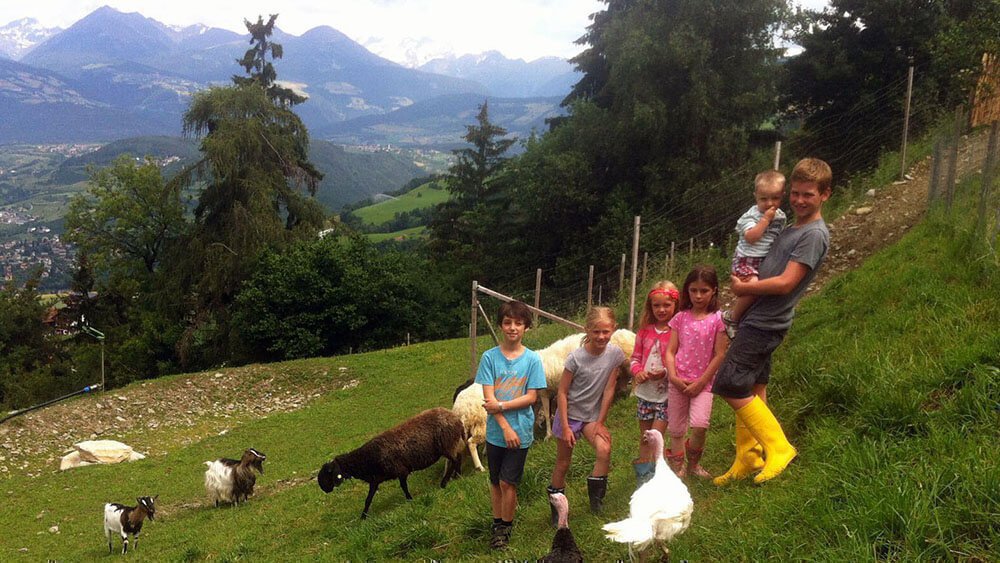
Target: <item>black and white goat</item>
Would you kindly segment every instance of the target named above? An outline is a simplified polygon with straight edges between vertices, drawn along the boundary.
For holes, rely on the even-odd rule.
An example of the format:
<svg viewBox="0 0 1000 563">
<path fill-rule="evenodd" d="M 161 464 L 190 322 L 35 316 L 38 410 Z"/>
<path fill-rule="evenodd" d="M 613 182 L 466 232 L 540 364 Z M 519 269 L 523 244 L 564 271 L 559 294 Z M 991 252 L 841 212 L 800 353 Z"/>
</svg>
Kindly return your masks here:
<svg viewBox="0 0 1000 563">
<path fill-rule="evenodd" d="M 240 460 L 225 458 L 204 462 L 209 467 L 205 472 L 205 487 L 210 499 L 214 501 L 216 507 L 222 502 L 229 502 L 236 505 L 247 500 L 249 496 L 253 494 L 256 478 L 253 471 L 263 474 L 263 463 L 266 458 L 264 454 L 252 448 L 245 450 Z"/>
<path fill-rule="evenodd" d="M 362 480 L 370 485 L 361 518 L 365 519 L 380 483 L 397 478 L 407 500 L 413 500 L 406 485 L 409 473 L 429 467 L 442 457 L 446 458 L 446 469 L 440 485 L 443 489 L 448 481 L 459 474 L 463 455 L 466 445 L 462 422 L 459 417 L 447 409 L 439 407 L 427 410 L 376 436 L 369 441 L 351 452 L 337 456 L 321 468 L 317 480 L 321 489 L 328 494 L 347 479 L 354 478 Z"/>
<path fill-rule="evenodd" d="M 133 549 L 137 548 L 138 538 L 145 519 L 153 520 L 155 515 L 155 501 L 158 496 L 151 497 L 145 496 L 137 498 L 137 505 L 132 507 L 116 503 L 108 503 L 104 505 L 104 531 L 109 545 L 109 553 L 113 553 L 113 544 L 112 535 L 117 534 L 121 536 L 123 543 L 122 555 L 127 553 L 129 545 L 128 534 L 133 536 Z"/>
</svg>

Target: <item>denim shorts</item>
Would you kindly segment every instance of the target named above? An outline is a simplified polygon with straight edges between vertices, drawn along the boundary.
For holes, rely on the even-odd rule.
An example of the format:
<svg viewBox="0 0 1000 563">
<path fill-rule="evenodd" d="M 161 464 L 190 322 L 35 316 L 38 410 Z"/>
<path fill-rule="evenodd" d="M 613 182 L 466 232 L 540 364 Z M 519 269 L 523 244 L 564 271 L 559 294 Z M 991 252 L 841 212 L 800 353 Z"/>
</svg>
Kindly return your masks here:
<svg viewBox="0 0 1000 563">
<path fill-rule="evenodd" d="M 666 401 L 662 402 L 655 402 L 647 401 L 637 397 L 638 402 L 637 409 L 637 420 L 656 420 L 665 421 L 667 418 L 666 409 L 667 405 Z"/>
<path fill-rule="evenodd" d="M 716 374 L 712 389 L 714 394 L 724 397 L 736 399 L 748 398 L 752 395 L 754 385 L 766 385 L 769 381 L 771 366 L 771 355 L 782 342 L 787 331 L 770 331 L 747 326 L 741 326 L 730 346 L 724 360 Z"/>
</svg>

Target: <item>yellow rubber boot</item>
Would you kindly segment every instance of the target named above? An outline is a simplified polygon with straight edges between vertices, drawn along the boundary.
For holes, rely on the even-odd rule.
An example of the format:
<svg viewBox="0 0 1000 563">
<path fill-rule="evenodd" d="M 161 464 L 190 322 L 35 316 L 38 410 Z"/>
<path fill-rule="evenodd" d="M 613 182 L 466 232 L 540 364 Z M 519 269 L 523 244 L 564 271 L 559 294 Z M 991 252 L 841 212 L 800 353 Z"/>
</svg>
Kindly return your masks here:
<svg viewBox="0 0 1000 563">
<path fill-rule="evenodd" d="M 736 480 L 742 479 L 762 469 L 765 465 L 762 455 L 763 449 L 738 416 L 735 424 L 736 446 L 736 454 L 734 462 L 728 471 L 722 475 L 712 480 L 714 484 L 720 486 Z"/>
<path fill-rule="evenodd" d="M 797 455 L 795 448 L 789 443 L 779 423 L 765 403 L 758 397 L 754 397 L 751 402 L 736 411 L 737 417 L 742 421 L 753 436 L 763 447 L 765 458 L 765 466 L 754 479 L 754 483 L 762 483 L 779 475 Z"/>
</svg>

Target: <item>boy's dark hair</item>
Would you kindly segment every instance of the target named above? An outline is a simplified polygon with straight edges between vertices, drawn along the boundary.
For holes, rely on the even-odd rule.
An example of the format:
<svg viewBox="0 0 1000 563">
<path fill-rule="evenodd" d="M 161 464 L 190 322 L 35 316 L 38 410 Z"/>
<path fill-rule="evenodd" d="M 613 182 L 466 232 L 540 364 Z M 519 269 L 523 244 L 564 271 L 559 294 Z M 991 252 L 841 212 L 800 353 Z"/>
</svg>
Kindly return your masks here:
<svg viewBox="0 0 1000 563">
<path fill-rule="evenodd" d="M 708 312 L 714 312 L 718 310 L 719 291 L 718 276 L 716 270 L 713 266 L 701 264 L 695 266 L 688 274 L 683 285 L 683 289 L 680 294 L 680 310 L 684 310 L 692 308 L 692 303 L 690 299 L 689 289 L 690 285 L 696 281 L 701 281 L 713 288 L 716 291 L 707 307 Z"/>
<path fill-rule="evenodd" d="M 497 318 L 498 324 L 502 324 L 505 317 L 522 320 L 526 328 L 531 328 L 533 316 L 527 305 L 519 301 L 504 302 L 500 307 Z"/>
</svg>

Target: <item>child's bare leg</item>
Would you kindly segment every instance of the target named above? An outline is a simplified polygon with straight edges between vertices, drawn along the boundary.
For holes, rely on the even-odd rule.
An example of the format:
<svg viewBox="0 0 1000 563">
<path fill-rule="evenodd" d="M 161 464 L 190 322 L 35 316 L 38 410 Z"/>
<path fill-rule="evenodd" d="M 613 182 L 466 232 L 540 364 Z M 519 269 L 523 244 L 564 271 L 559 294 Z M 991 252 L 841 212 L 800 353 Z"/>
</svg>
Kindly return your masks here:
<svg viewBox="0 0 1000 563">
<path fill-rule="evenodd" d="M 652 423 L 652 429 L 656 430 L 660 432 L 663 437 L 667 435 L 667 420 L 654 420 Z M 655 452 L 650 451 L 651 455 L 655 456 Z"/>
<path fill-rule="evenodd" d="M 517 503 L 517 486 L 511 483 L 501 480 L 500 485 L 502 500 L 500 517 L 507 522 L 513 521 Z"/>
<path fill-rule="evenodd" d="M 689 441 L 692 448 L 700 450 L 703 449 L 706 441 L 706 437 L 707 429 L 705 428 L 692 427 Z"/>
<path fill-rule="evenodd" d="M 493 485 L 491 482 L 490 488 L 492 513 L 494 518 L 502 518 L 503 510 L 503 494 L 500 485 Z"/>
<path fill-rule="evenodd" d="M 605 476 L 609 473 L 611 448 L 611 439 L 609 434 L 599 432 L 598 429 L 604 427 L 596 423 L 587 423 L 583 429 L 583 435 L 594 448 L 596 456 L 594 468 L 592 476 Z"/>
<path fill-rule="evenodd" d="M 738 322 L 743 315 L 756 300 L 758 296 L 754 295 L 745 295 L 737 298 L 735 303 L 730 312 L 730 317 L 734 322 Z"/>
<path fill-rule="evenodd" d="M 565 487 L 565 478 L 570 465 L 573 451 L 573 447 L 569 446 L 565 440 L 561 439 L 557 439 L 557 455 L 551 480 L 551 486 L 560 489 Z"/>
<path fill-rule="evenodd" d="M 682 434 L 678 436 L 671 435 L 670 440 L 670 450 L 673 455 L 683 454 L 685 450 L 684 441 L 685 443 L 685 436 L 686 435 Z"/>
</svg>

